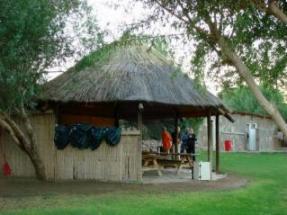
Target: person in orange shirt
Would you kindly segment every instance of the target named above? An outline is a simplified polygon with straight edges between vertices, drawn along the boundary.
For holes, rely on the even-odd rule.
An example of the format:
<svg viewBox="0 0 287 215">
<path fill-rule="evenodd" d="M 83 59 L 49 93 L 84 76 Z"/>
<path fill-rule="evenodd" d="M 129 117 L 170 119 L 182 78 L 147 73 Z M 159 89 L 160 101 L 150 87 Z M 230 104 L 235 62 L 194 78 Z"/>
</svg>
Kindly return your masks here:
<svg viewBox="0 0 287 215">
<path fill-rule="evenodd" d="M 162 142 L 164 152 L 168 152 L 169 153 L 170 148 L 171 150 L 172 144 L 172 138 L 170 133 L 168 132 L 166 127 L 164 127 L 162 133 L 161 132 Z"/>
</svg>

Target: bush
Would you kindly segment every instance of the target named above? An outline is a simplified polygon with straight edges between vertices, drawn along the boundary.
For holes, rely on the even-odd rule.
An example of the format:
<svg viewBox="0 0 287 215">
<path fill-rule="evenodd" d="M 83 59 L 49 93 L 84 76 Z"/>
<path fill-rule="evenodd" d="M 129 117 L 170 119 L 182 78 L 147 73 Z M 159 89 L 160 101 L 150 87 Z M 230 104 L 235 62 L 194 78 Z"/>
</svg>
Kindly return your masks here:
<svg viewBox="0 0 287 215">
<path fill-rule="evenodd" d="M 267 114 L 258 103 L 255 97 L 247 87 L 243 86 L 241 87 L 224 90 L 220 93 L 220 97 L 223 101 L 225 105 L 233 111 L 244 112 L 252 113 L 256 114 L 267 115 Z M 276 106 L 284 118 L 287 119 L 287 105 L 284 101 L 284 98 L 282 94 L 279 90 L 267 88 L 260 87 L 262 92 L 267 99 Z"/>
</svg>

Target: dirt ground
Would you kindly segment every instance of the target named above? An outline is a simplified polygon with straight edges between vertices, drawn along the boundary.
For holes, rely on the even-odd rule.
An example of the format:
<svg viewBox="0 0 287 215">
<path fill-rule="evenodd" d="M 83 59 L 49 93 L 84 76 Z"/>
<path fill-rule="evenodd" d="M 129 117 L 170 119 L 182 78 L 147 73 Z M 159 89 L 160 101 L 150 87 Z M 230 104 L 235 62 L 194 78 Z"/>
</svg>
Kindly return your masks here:
<svg viewBox="0 0 287 215">
<path fill-rule="evenodd" d="M 132 194 L 137 196 L 143 194 L 159 194 L 179 192 L 193 192 L 200 191 L 223 190 L 229 190 L 239 188 L 244 186 L 248 183 L 246 179 L 232 175 L 230 175 L 223 179 L 216 181 L 199 181 L 191 180 L 187 182 L 168 183 L 150 184 L 141 184 L 131 183 L 127 184 L 87 181 L 73 181 L 51 182 L 43 182 L 28 178 L 0 178 L 0 215 L 1 211 L 30 208 L 36 208 L 40 206 L 44 208 L 54 207 L 55 204 L 59 206 L 64 199 L 77 199 L 82 199 L 84 202 L 89 196 L 98 197 L 111 194 L 112 195 L 120 194 L 118 195 Z"/>
<path fill-rule="evenodd" d="M 58 194 L 83 194 L 92 195 L 103 194 L 113 192 L 139 192 L 143 193 L 148 192 L 160 193 L 165 192 L 188 192 L 201 191 L 218 190 L 235 189 L 246 185 L 248 180 L 234 175 L 230 175 L 225 178 L 217 181 L 200 181 L 192 180 L 188 182 L 153 184 L 145 184 L 131 183 L 127 184 L 119 183 L 99 182 L 91 181 L 73 181 L 51 182 L 43 182 L 28 178 L 0 178 L 0 197 L 7 198 L 45 195 Z"/>
</svg>

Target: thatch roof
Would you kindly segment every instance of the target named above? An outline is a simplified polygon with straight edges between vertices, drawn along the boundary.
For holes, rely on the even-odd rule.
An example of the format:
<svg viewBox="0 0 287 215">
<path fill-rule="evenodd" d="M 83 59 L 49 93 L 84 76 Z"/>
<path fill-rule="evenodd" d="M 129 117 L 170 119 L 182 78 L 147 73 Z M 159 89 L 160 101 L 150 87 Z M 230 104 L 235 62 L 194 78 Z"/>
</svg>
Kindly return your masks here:
<svg viewBox="0 0 287 215">
<path fill-rule="evenodd" d="M 209 108 L 217 109 L 218 108 L 225 109 L 221 101 L 209 92 L 204 90 L 199 90 L 191 79 L 180 71 L 175 65 L 158 51 L 143 45 L 135 45 L 131 46 L 116 46 L 102 49 L 86 57 L 74 67 L 45 85 L 44 90 L 43 100 L 51 102 L 64 104 L 71 103 L 83 103 L 87 104 L 104 103 L 115 103 L 119 104 L 136 103 L 141 102 L 145 103 L 177 107 L 193 107 L 197 109 L 206 110 Z"/>
</svg>

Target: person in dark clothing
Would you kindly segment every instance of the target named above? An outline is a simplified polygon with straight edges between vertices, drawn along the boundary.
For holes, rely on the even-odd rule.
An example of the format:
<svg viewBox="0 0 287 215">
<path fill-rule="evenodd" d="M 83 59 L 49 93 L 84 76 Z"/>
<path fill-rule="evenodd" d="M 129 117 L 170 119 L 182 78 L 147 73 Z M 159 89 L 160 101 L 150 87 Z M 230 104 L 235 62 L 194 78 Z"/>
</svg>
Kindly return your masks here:
<svg viewBox="0 0 287 215">
<path fill-rule="evenodd" d="M 189 133 L 187 128 L 181 136 L 181 144 L 180 153 L 185 153 L 186 149 L 187 149 L 188 139 Z"/>
<path fill-rule="evenodd" d="M 197 139 L 192 128 L 190 128 L 188 134 L 187 139 L 186 152 L 192 154 L 192 160 L 195 161 L 195 155 L 194 157 L 195 151 L 195 146 Z"/>
</svg>

